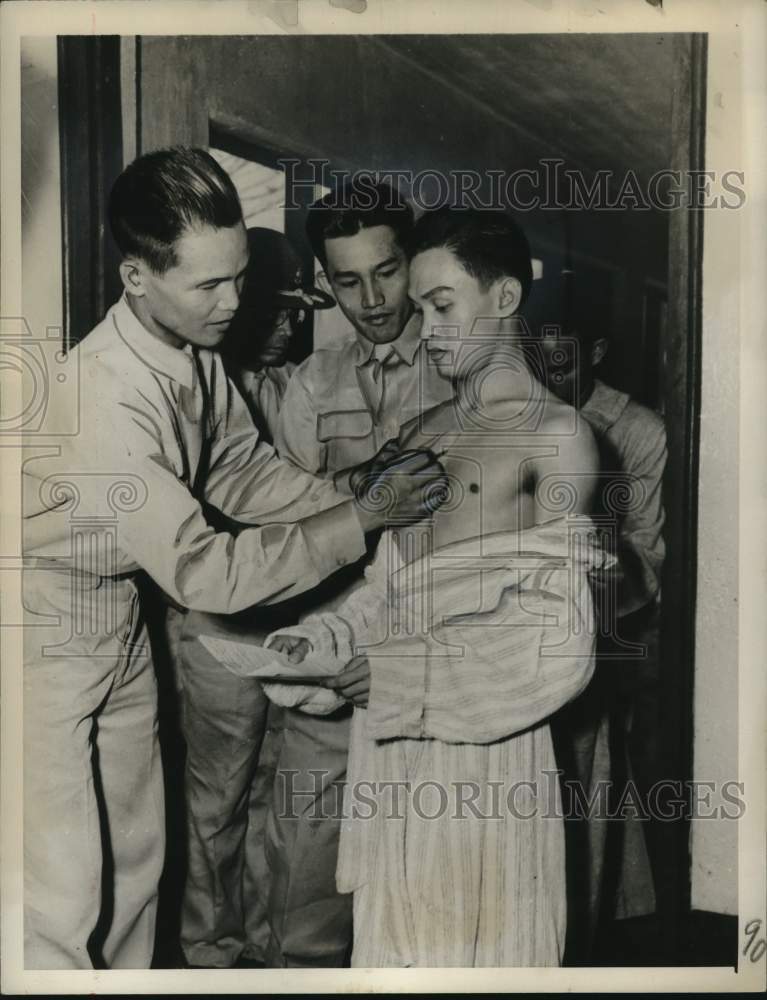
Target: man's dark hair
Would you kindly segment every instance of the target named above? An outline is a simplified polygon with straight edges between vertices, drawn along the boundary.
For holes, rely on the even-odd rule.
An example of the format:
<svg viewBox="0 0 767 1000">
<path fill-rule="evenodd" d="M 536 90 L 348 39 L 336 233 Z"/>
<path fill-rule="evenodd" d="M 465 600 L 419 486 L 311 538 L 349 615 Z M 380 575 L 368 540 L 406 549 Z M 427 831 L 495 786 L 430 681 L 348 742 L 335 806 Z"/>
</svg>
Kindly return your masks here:
<svg viewBox="0 0 767 1000">
<path fill-rule="evenodd" d="M 114 183 L 110 196 L 108 211 L 110 226 L 118 247 L 124 256 L 136 256 L 147 262 L 155 273 L 162 274 L 177 263 L 175 243 L 186 229 L 208 225 L 217 228 L 228 228 L 242 220 L 242 211 L 238 195 L 228 174 L 207 151 L 197 148 L 176 147 L 150 153 L 140 157 L 127 166 Z"/>
<path fill-rule="evenodd" d="M 404 239 L 413 226 L 413 209 L 396 189 L 385 183 L 374 183 L 370 175 L 360 175 L 338 189 L 327 194 L 309 207 L 306 223 L 306 233 L 315 256 L 325 267 L 327 260 L 325 250 L 325 239 L 356 235 L 363 229 L 379 226 L 388 226 L 393 230 L 399 244 L 403 245 Z"/>
<path fill-rule="evenodd" d="M 522 287 L 522 305 L 527 297 L 533 280 L 530 248 L 525 234 L 507 212 L 444 207 L 426 213 L 417 221 L 406 241 L 405 248 L 410 258 L 426 250 L 442 248 L 449 250 L 457 257 L 466 271 L 478 280 L 483 287 L 487 287 L 495 281 L 507 276 L 518 278 Z"/>
</svg>

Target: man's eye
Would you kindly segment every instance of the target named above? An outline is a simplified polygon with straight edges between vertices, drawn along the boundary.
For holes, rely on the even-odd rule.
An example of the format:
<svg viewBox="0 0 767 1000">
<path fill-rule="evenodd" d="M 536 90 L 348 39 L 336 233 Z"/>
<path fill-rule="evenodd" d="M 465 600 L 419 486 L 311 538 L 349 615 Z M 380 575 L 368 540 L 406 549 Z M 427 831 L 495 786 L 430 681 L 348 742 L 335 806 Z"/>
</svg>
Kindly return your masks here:
<svg viewBox="0 0 767 1000">
<path fill-rule="evenodd" d="M 434 309 L 438 313 L 442 314 L 447 312 L 451 306 L 450 304 L 444 304 L 440 305 L 435 305 Z"/>
<path fill-rule="evenodd" d="M 378 272 L 380 277 L 388 278 L 392 276 L 397 273 L 399 269 L 397 266 L 393 268 L 389 269 Z"/>
<path fill-rule="evenodd" d="M 210 283 L 206 283 L 199 286 L 198 287 L 203 290 L 212 290 L 218 286 L 218 282 L 212 282 Z"/>
<path fill-rule="evenodd" d="M 352 288 L 357 284 L 356 279 L 349 279 L 351 280 L 339 281 L 334 282 L 338 287 L 345 288 Z"/>
</svg>

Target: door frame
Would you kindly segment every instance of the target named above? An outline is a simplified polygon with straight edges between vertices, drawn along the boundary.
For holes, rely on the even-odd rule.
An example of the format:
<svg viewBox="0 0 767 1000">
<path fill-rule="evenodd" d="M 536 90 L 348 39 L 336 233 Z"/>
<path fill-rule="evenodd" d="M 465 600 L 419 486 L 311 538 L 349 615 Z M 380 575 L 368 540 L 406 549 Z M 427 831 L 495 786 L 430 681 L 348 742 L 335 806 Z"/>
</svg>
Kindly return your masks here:
<svg viewBox="0 0 767 1000">
<path fill-rule="evenodd" d="M 660 721 L 664 776 L 679 785 L 686 808 L 680 819 L 660 826 L 664 862 L 657 903 L 661 935 L 670 960 L 675 960 L 684 946 L 691 907 L 690 817 L 693 804 L 691 782 L 693 775 L 693 711 L 695 652 L 702 319 L 703 210 L 683 207 L 670 212 L 667 322 L 662 333 L 661 393 L 668 441 L 668 459 L 664 479 L 665 535 L 668 541 L 662 581 L 660 648 Z M 707 35 L 701 33 L 673 35 L 674 71 L 671 122 L 671 168 L 686 172 L 704 169 L 707 60 Z"/>
</svg>

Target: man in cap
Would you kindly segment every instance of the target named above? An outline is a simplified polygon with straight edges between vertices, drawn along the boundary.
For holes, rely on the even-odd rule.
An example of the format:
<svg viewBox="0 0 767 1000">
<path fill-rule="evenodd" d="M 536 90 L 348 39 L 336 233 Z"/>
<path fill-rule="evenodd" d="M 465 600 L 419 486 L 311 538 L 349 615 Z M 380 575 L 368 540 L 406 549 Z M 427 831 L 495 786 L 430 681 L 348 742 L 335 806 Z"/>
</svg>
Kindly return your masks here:
<svg viewBox="0 0 767 1000">
<path fill-rule="evenodd" d="M 254 609 L 230 616 L 169 610 L 168 631 L 174 656 L 181 711 L 181 730 L 186 744 L 185 789 L 188 863 L 181 917 L 181 943 L 186 961 L 192 966 L 221 967 L 262 963 L 269 930 L 265 916 L 270 874 L 264 855 L 264 821 L 270 797 L 280 730 L 271 726 L 278 709 L 270 706 L 258 680 L 238 677 L 221 666 L 198 637 L 212 633 L 232 637 L 263 638 L 276 611 L 271 609 L 268 621 Z M 300 258 L 288 239 L 278 231 L 257 227 L 248 229 L 249 260 L 238 308 L 221 348 L 227 373 L 242 394 L 262 440 L 272 443 L 284 391 L 295 366 L 287 360 L 296 328 L 305 311 L 333 307 L 333 298 L 304 281 Z"/>
<path fill-rule="evenodd" d="M 238 310 L 227 333 L 222 349 L 227 372 L 237 386 L 246 402 L 262 439 L 273 443 L 282 400 L 295 366 L 289 359 L 293 339 L 306 311 L 330 309 L 336 305 L 331 296 L 305 281 L 300 256 L 283 233 L 262 227 L 248 229 L 250 260 Z"/>
</svg>

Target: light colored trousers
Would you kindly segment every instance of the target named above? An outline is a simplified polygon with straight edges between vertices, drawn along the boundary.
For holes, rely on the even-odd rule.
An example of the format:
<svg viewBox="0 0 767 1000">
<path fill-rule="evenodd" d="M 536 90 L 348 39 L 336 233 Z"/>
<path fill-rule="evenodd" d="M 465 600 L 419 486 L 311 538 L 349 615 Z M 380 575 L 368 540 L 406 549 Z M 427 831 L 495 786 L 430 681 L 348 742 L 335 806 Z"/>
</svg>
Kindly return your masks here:
<svg viewBox="0 0 767 1000">
<path fill-rule="evenodd" d="M 181 918 L 182 949 L 189 964 L 225 968 L 241 957 L 260 960 L 273 967 L 343 966 L 351 941 L 352 900 L 335 889 L 342 784 L 346 770 L 351 709 L 344 709 L 330 717 L 316 717 L 270 705 L 259 682 L 232 674 L 209 654 L 198 638 L 206 633 L 254 641 L 262 632 L 245 618 L 180 612 L 168 611 L 168 640 L 175 666 L 186 752 L 185 783 L 188 864 Z"/>
<path fill-rule="evenodd" d="M 29 569 L 24 572 L 25 633 L 24 638 L 24 782 L 25 966 L 30 969 L 149 968 L 153 954 L 158 883 L 164 861 L 164 805 L 157 728 L 156 683 L 135 582 L 129 577 L 114 579 L 64 571 Z"/>
<path fill-rule="evenodd" d="M 181 916 L 181 944 L 187 961 L 192 965 L 229 968 L 241 957 L 263 961 L 268 940 L 267 903 L 270 881 L 264 850 L 265 813 L 271 800 L 278 733 L 269 727 L 269 703 L 258 681 L 237 677 L 215 660 L 198 639 L 200 634 L 214 632 L 236 640 L 239 630 L 252 642 L 253 630 L 239 627 L 234 618 L 191 612 L 185 614 L 169 609 L 167 630 L 180 702 L 180 723 L 186 746 L 185 785 L 188 865 Z"/>
<path fill-rule="evenodd" d="M 348 760 L 352 708 L 350 704 L 327 716 L 315 716 L 293 709 L 283 709 L 273 798 L 266 825 L 266 856 L 270 869 L 269 919 L 271 931 L 267 960 L 268 967 L 344 967 L 352 945 L 352 894 L 336 891 L 336 872 L 342 813 L 342 800 Z"/>
</svg>

